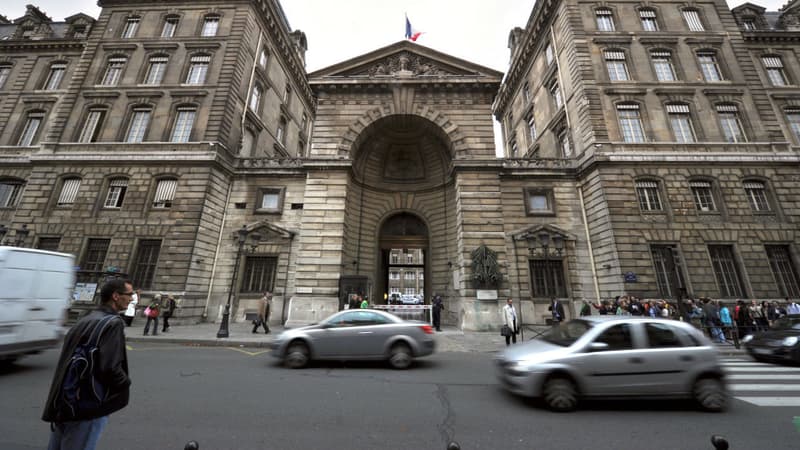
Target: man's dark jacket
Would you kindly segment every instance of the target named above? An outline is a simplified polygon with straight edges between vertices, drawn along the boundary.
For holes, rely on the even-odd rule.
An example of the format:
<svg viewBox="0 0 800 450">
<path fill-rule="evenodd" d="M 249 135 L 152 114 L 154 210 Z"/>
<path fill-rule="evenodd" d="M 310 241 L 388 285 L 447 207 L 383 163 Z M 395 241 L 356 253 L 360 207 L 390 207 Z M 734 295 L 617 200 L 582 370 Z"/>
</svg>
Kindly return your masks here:
<svg viewBox="0 0 800 450">
<path fill-rule="evenodd" d="M 49 422 L 59 422 L 89 420 L 105 416 L 124 408 L 129 402 L 129 387 L 131 383 L 128 373 L 123 321 L 111 307 L 102 306 L 83 318 L 67 333 L 41 420 Z M 99 342 L 95 361 L 94 372 L 97 380 L 108 389 L 106 399 L 98 409 L 90 411 L 81 411 L 73 417 L 66 407 L 58 408 L 55 401 L 60 397 L 61 387 L 68 363 L 76 347 L 80 343 L 82 336 L 84 342 L 88 341 L 89 335 L 96 324 L 107 315 L 115 315 L 116 319 L 111 319 Z"/>
</svg>

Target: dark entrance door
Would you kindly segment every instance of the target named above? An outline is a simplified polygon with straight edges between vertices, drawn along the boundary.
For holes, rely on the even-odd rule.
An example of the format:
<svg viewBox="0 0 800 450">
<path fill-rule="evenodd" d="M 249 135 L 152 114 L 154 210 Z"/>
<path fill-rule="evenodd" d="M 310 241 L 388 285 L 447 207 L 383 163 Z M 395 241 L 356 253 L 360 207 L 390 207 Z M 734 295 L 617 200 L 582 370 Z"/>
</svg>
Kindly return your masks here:
<svg viewBox="0 0 800 450">
<path fill-rule="evenodd" d="M 381 228 L 380 239 L 380 258 L 381 264 L 376 278 L 379 285 L 376 290 L 376 301 L 382 299 L 386 304 L 390 300 L 394 303 L 412 304 L 417 298 L 420 303 L 425 303 L 429 290 L 425 287 L 429 284 L 426 272 L 426 264 L 428 257 L 428 229 L 424 222 L 416 215 L 404 212 L 391 217 L 385 221 Z"/>
</svg>

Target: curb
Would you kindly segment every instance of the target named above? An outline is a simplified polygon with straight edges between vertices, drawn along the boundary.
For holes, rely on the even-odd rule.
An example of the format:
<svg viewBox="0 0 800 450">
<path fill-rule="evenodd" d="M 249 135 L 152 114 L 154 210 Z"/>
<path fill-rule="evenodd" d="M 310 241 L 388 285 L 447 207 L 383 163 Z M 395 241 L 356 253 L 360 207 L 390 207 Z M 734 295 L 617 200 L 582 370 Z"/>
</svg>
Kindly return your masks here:
<svg viewBox="0 0 800 450">
<path fill-rule="evenodd" d="M 170 337 L 160 338 L 126 337 L 126 342 L 147 343 L 158 343 L 179 344 L 192 346 L 211 347 L 242 347 L 265 348 L 269 347 L 271 340 L 267 341 L 242 341 L 234 339 L 204 339 L 182 338 L 174 338 Z"/>
</svg>

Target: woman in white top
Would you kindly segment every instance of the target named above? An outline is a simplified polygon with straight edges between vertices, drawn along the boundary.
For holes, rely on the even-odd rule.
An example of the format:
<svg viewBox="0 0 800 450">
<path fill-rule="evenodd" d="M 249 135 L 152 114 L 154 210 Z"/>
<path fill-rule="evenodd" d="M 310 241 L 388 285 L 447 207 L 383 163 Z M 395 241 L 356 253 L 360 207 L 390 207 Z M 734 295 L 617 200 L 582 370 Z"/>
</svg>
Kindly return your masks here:
<svg viewBox="0 0 800 450">
<path fill-rule="evenodd" d="M 139 290 L 136 290 L 132 296 L 132 299 L 127 308 L 123 314 L 123 319 L 127 326 L 131 326 L 133 318 L 135 317 L 136 307 L 138 303 L 139 297 Z"/>
</svg>

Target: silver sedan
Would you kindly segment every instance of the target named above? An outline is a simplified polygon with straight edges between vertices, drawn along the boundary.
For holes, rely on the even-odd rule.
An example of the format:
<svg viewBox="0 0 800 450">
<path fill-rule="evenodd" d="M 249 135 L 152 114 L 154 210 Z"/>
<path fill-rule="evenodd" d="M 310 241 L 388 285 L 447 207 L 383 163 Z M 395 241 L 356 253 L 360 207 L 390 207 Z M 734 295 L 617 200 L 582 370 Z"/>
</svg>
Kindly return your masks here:
<svg viewBox="0 0 800 450">
<path fill-rule="evenodd" d="M 387 360 L 394 369 L 406 369 L 411 365 L 413 358 L 433 354 L 435 347 L 432 327 L 424 322 L 403 320 L 391 314 L 381 311 L 364 309 L 342 311 L 332 315 L 318 324 L 284 331 L 271 342 L 272 355 L 282 360 L 290 368 L 302 368 L 312 360 Z"/>
<path fill-rule="evenodd" d="M 523 396 L 540 397 L 549 408 L 559 411 L 568 411 L 576 408 L 580 397 L 685 397 L 694 399 L 703 409 L 720 412 L 726 408 L 728 398 L 722 366 L 716 349 L 712 343 L 695 328 L 682 322 L 661 319 L 599 316 L 577 319 L 554 328 L 541 337 L 509 348 L 496 359 L 496 367 L 501 384 L 511 392 Z"/>
</svg>

